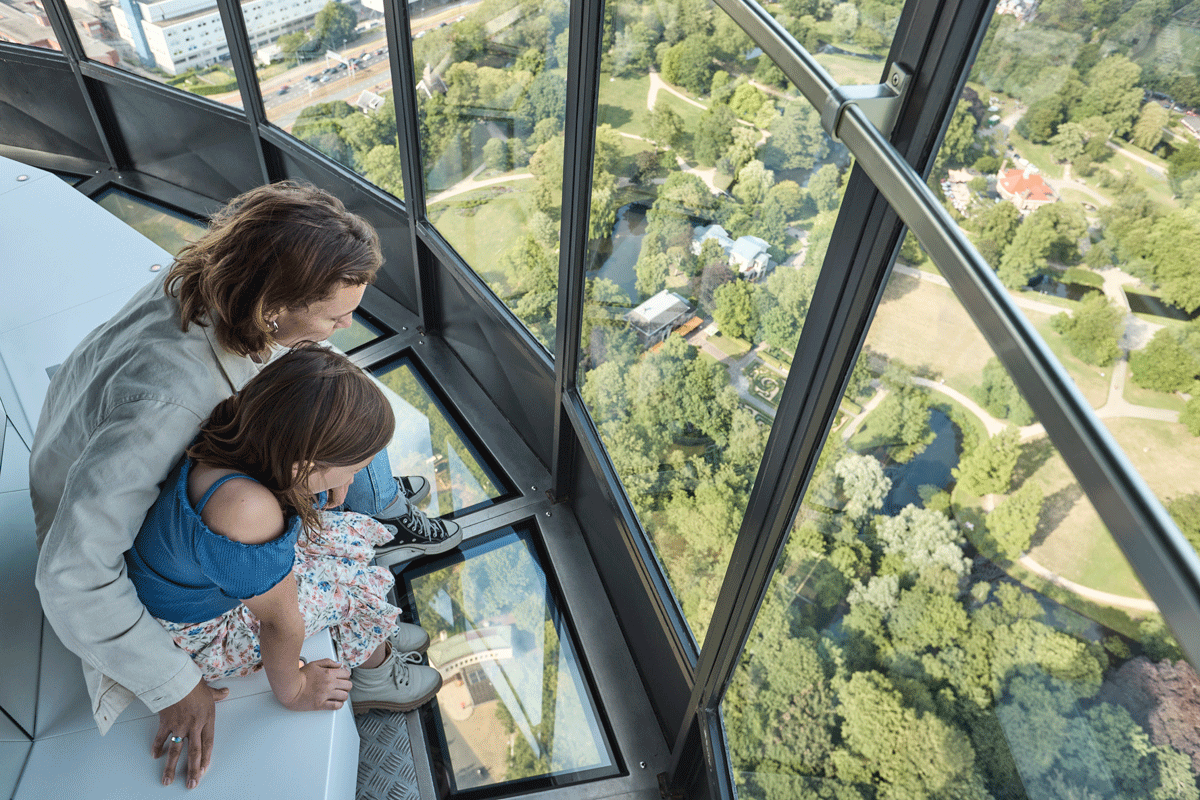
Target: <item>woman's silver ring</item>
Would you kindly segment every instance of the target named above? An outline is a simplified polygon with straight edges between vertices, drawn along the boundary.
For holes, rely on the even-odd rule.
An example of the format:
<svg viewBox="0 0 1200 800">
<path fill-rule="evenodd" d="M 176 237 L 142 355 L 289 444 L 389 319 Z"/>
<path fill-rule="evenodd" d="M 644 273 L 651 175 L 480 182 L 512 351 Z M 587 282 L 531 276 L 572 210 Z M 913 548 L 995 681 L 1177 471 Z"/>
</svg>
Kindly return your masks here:
<svg viewBox="0 0 1200 800">
<path fill-rule="evenodd" d="M 169 741 L 175 744 L 181 743 L 183 740 L 183 738 L 179 736 L 169 736 Z"/>
</svg>

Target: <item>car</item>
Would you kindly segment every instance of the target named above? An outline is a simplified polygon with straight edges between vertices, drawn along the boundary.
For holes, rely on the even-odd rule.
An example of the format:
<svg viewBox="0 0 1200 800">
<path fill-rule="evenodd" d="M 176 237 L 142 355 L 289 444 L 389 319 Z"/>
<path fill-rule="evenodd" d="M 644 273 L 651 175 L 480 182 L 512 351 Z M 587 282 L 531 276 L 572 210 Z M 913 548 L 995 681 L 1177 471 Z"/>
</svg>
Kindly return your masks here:
<svg viewBox="0 0 1200 800">
<path fill-rule="evenodd" d="M 285 84 L 279 88 L 276 93 L 278 95 L 282 95 L 288 93 L 290 89 L 290 85 Z"/>
<path fill-rule="evenodd" d="M 320 80 L 320 76 L 316 74 L 312 74 L 305 77 L 306 82 L 316 82 Z"/>
<path fill-rule="evenodd" d="M 332 80 L 333 75 L 322 75 L 319 80 L 320 83 L 325 83 Z"/>
<path fill-rule="evenodd" d="M 348 65 L 344 62 L 340 62 L 335 68 L 336 71 L 343 71 L 348 69 Z"/>
<path fill-rule="evenodd" d="M 324 69 L 321 74 L 324 75 L 331 75 L 336 72 L 336 68 L 330 67 Z"/>
<path fill-rule="evenodd" d="M 374 55 L 379 56 L 383 55 L 385 52 L 385 48 L 380 48 L 375 51 L 374 50 Z"/>
</svg>

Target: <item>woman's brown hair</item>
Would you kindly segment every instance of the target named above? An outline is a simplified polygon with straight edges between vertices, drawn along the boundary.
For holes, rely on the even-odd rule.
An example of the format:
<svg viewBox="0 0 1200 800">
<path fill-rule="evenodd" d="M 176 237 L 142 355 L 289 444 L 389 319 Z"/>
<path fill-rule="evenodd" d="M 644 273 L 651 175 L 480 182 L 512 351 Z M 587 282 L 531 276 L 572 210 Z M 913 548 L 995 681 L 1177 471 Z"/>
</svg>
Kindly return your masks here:
<svg viewBox="0 0 1200 800">
<path fill-rule="evenodd" d="M 307 479 L 314 470 L 360 463 L 382 450 L 392 438 L 395 424 L 392 408 L 381 390 L 367 375 L 344 356 L 314 343 L 302 343 L 268 364 L 239 393 L 217 405 L 187 455 L 209 466 L 238 470 L 254 478 L 271 491 L 285 510 L 299 515 L 306 530 L 316 530 L 319 524 L 313 496 L 307 489 Z"/>
<path fill-rule="evenodd" d="M 190 324 L 212 324 L 218 342 L 227 350 L 244 357 L 265 350 L 271 341 L 266 315 L 288 309 L 301 309 L 332 296 L 340 288 L 371 283 L 383 261 L 378 236 L 370 224 L 346 209 L 338 198 L 311 185 L 282 182 L 258 187 L 236 198 L 214 216 L 208 230 L 201 238 L 180 250 L 163 289 L 180 300 L 182 329 L 186 332 Z"/>
</svg>

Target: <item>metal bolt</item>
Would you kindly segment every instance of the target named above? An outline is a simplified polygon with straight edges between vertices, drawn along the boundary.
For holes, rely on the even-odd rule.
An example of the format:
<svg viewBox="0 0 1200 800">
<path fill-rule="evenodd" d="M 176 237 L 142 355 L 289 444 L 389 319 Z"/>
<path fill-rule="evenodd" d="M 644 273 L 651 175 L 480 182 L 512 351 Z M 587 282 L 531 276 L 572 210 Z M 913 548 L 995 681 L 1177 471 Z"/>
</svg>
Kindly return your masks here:
<svg viewBox="0 0 1200 800">
<path fill-rule="evenodd" d="M 533 486 L 531 486 L 531 491 L 537 491 L 537 486 L 535 485 Z"/>
<path fill-rule="evenodd" d="M 19 182 L 23 182 L 27 180 L 28 180 L 28 175 L 21 174 L 23 175 L 17 175 L 16 180 Z"/>
<path fill-rule="evenodd" d="M 402 329 L 402 331 L 408 331 L 408 327 L 407 326 L 403 326 Z"/>
<path fill-rule="evenodd" d="M 893 74 L 891 77 L 891 82 L 893 86 L 898 86 L 900 82 L 900 74 Z"/>
<path fill-rule="evenodd" d="M 546 514 L 547 517 L 549 517 L 551 516 L 551 512 L 549 511 L 547 511 Z"/>
<path fill-rule="evenodd" d="M 639 766 L 641 769 L 645 769 L 647 765 L 645 761 L 639 761 Z"/>
<path fill-rule="evenodd" d="M 151 273 L 152 272 L 157 272 L 161 270 L 162 266 L 159 264 L 153 264 L 150 268 Z"/>
</svg>

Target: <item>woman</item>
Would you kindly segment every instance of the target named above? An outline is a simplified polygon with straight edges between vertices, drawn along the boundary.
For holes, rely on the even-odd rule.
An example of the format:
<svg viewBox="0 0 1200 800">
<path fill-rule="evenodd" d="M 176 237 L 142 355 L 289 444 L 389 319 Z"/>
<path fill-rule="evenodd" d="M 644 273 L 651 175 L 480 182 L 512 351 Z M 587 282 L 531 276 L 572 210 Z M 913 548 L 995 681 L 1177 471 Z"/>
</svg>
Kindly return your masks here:
<svg viewBox="0 0 1200 800">
<path fill-rule="evenodd" d="M 162 782 L 171 783 L 184 740 L 189 740 L 188 787 L 194 787 L 211 759 L 215 691 L 202 681 L 198 669 L 140 603 L 124 569 L 124 556 L 172 467 L 217 404 L 241 388 L 278 349 L 305 340 L 320 341 L 350 324 L 352 314 L 383 261 L 376 232 L 334 197 L 311 186 L 283 183 L 256 188 L 237 198 L 215 216 L 206 235 L 182 251 L 168 274 L 140 289 L 122 310 L 87 336 L 53 375 L 31 449 L 31 489 L 40 553 L 36 580 L 45 614 L 64 644 L 81 657 L 97 723 L 103 733 L 135 696 L 159 715 L 159 729 L 152 747 L 153 757 L 168 754 Z M 462 540 L 457 524 L 429 520 L 410 506 L 400 490 L 417 497 L 428 487 L 390 478 L 390 470 L 375 463 L 350 492 L 350 506 L 395 527 L 405 554 L 444 551 Z M 345 499 L 348 486 L 332 493 L 333 504 Z"/>
</svg>

